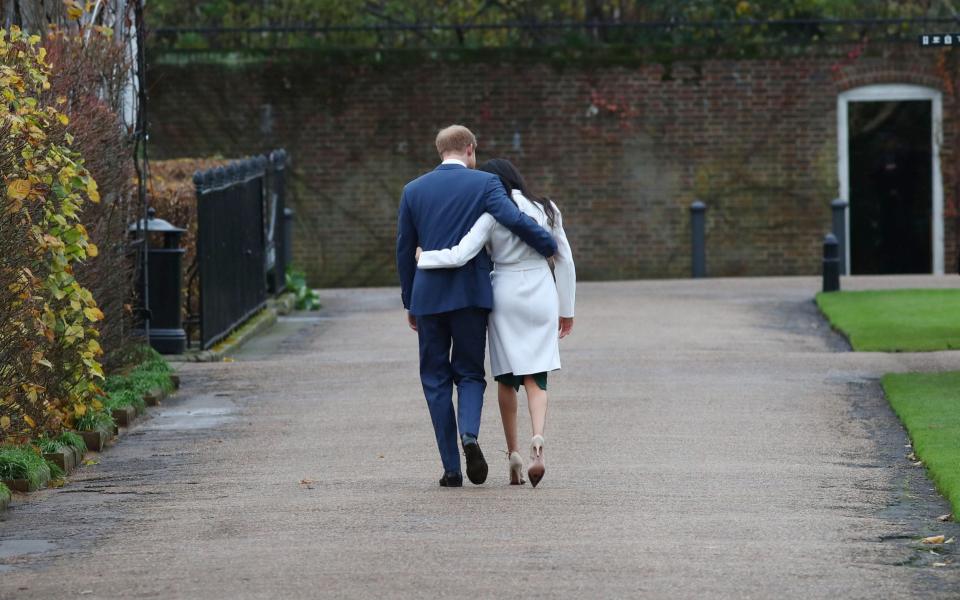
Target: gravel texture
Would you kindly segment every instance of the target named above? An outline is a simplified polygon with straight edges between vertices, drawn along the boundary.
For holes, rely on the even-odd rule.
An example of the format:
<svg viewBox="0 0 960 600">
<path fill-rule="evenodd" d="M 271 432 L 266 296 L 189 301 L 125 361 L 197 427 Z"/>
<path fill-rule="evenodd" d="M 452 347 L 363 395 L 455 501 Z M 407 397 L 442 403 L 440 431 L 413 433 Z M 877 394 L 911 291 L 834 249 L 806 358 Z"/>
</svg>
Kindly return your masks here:
<svg viewBox="0 0 960 600">
<path fill-rule="evenodd" d="M 385 598 L 404 597 L 895 598 L 956 598 L 960 589 L 957 543 L 933 549 L 919 544 L 920 537 L 941 533 L 960 539 L 960 525 L 936 520 L 949 510 L 920 469 L 906 460 L 908 438 L 882 397 L 877 378 L 887 371 L 960 370 L 960 353 L 855 354 L 825 325 L 812 302 L 817 278 L 582 283 L 574 332 L 561 346 L 564 370 L 552 377 L 546 443 L 547 475 L 538 489 L 510 486 L 493 386 L 489 389 L 480 440 L 492 468 L 486 485 L 441 490 L 436 483 L 442 472 L 418 379 L 415 335 L 407 329 L 395 289 L 325 291 L 320 314 L 295 313 L 240 350 L 233 362 L 179 365 L 183 388 L 63 487 L 20 498 L 0 518 L 0 598 Z M 845 287 L 953 286 L 957 278 L 844 279 Z M 529 424 L 521 398 L 523 431 Z"/>
</svg>

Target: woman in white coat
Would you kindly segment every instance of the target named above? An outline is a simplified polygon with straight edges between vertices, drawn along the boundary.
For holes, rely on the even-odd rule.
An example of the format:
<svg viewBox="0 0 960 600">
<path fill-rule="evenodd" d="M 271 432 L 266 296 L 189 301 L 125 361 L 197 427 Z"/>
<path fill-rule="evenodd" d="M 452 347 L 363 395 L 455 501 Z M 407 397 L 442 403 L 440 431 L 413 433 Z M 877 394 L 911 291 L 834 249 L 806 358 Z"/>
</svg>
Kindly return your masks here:
<svg viewBox="0 0 960 600">
<path fill-rule="evenodd" d="M 523 463 L 519 451 L 517 425 L 517 393 L 521 384 L 526 390 L 533 434 L 528 476 L 535 488 L 544 475 L 543 440 L 547 405 L 547 373 L 560 368 L 558 340 L 569 334 L 573 327 L 576 277 L 571 249 L 564 231 L 560 212 L 554 202 L 531 194 L 517 168 L 506 159 L 492 159 L 479 168 L 497 175 L 520 210 L 554 234 L 558 247 L 552 270 L 549 262 L 488 214 L 484 214 L 457 246 L 447 249 L 423 252 L 418 256 L 418 267 L 422 269 L 455 268 L 464 265 L 486 247 L 495 266 L 491 276 L 495 305 L 489 317 L 489 345 L 491 365 L 498 387 L 498 398 L 508 450 L 511 484 L 521 484 Z"/>
</svg>

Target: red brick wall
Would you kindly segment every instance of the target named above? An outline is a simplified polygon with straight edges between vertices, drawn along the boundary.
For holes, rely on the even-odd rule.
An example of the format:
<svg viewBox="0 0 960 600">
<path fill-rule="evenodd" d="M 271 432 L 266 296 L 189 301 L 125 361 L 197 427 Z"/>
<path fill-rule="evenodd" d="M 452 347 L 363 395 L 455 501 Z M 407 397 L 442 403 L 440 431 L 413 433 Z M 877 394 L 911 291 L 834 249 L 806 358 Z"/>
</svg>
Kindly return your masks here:
<svg viewBox="0 0 960 600">
<path fill-rule="evenodd" d="M 153 154 L 167 158 L 219 154 L 234 156 L 284 145 L 291 153 L 296 229 L 295 262 L 306 268 L 314 284 L 328 286 L 395 284 L 394 247 L 396 209 L 402 185 L 438 162 L 431 142 L 437 128 L 457 121 L 478 133 L 480 160 L 502 155 L 516 162 L 534 188 L 554 198 L 561 208 L 583 280 L 689 276 L 689 204 L 697 197 L 708 204 L 708 271 L 715 276 L 812 274 L 819 272 L 820 242 L 830 223 L 829 201 L 837 195 L 836 94 L 848 88 L 879 82 L 913 83 L 942 88 L 934 54 L 910 48 L 895 48 L 852 58 L 845 54 L 771 59 L 717 59 L 613 65 L 517 60 L 429 60 L 375 65 L 304 55 L 232 63 L 207 55 L 156 56 L 150 74 Z M 953 153 L 954 101 L 945 93 L 944 174 L 947 206 L 954 205 Z M 947 272 L 957 272 L 956 217 L 947 218 Z"/>
</svg>

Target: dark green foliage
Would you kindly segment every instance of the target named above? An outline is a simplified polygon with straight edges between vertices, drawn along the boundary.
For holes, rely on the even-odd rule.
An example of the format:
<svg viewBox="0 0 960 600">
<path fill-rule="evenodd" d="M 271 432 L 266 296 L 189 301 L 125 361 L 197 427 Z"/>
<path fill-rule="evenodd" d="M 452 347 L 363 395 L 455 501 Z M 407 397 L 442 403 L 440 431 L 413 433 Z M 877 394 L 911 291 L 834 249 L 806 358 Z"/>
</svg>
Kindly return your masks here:
<svg viewBox="0 0 960 600">
<path fill-rule="evenodd" d="M 124 389 L 115 392 L 111 392 L 103 403 L 106 409 L 110 410 L 117 409 L 122 409 L 131 406 L 141 411 L 145 406 L 143 395 L 129 389 Z"/>
<path fill-rule="evenodd" d="M 31 446 L 0 446 L 0 479 L 26 479 L 34 486 L 39 487 L 50 478 L 50 469 L 47 463 Z"/>
<path fill-rule="evenodd" d="M 321 306 L 317 292 L 308 286 L 305 273 L 301 270 L 289 267 L 286 274 L 286 286 L 288 291 L 294 293 L 296 300 L 296 308 L 299 310 L 318 310 Z"/>
<path fill-rule="evenodd" d="M 948 3 L 907 0 L 696 0 L 650 0 L 627 2 L 620 0 L 514 0 L 507 2 L 408 0 L 272 0 L 268 3 L 250 0 L 151 0 L 148 17 L 156 27 L 261 28 L 298 26 L 367 28 L 310 34 L 288 32 L 208 35 L 194 32 L 156 38 L 156 42 L 182 49 L 281 47 L 472 48 L 588 45 L 669 43 L 675 45 L 698 45 L 719 43 L 752 44 L 761 41 L 789 41 L 835 39 L 854 40 L 904 34 L 895 26 L 879 25 L 867 32 L 863 25 L 828 26 L 806 23 L 783 23 L 792 20 L 865 19 L 897 19 L 952 16 Z M 433 24 L 441 26 L 402 31 L 403 26 Z M 661 23 L 660 27 L 628 27 L 634 23 Z M 508 23 L 526 26 L 499 28 L 489 26 Z M 486 28 L 456 28 L 463 25 L 480 25 Z M 683 24 L 699 23 L 694 28 Z M 565 27 L 546 26 L 564 23 Z"/>
<path fill-rule="evenodd" d="M 59 465 L 54 462 L 50 460 L 44 459 L 45 462 L 50 472 L 50 479 L 62 479 L 67 475 L 64 471 Z"/>
<path fill-rule="evenodd" d="M 68 431 L 63 433 L 54 440 L 59 443 L 64 447 L 70 447 L 78 451 L 81 455 L 87 451 L 87 448 L 84 439 L 78 433 Z"/>
<path fill-rule="evenodd" d="M 82 437 L 74 432 L 65 431 L 55 438 L 42 437 L 37 439 L 34 443 L 39 448 L 42 453 L 52 453 L 59 452 L 67 448 L 72 448 L 82 453 L 86 452 L 86 445 Z"/>
<path fill-rule="evenodd" d="M 111 414 L 103 410 L 98 411 L 94 410 L 88 410 L 85 414 L 75 420 L 75 425 L 78 430 L 83 431 L 94 431 L 111 432 L 115 426 L 115 423 Z"/>
<path fill-rule="evenodd" d="M 170 375 L 173 370 L 162 356 L 150 347 L 144 346 L 136 349 L 129 358 L 129 363 L 138 365 L 126 374 L 111 375 L 102 386 L 109 396 L 103 403 L 109 408 L 115 408 L 132 405 L 139 408 L 143 408 L 143 396 L 155 389 L 160 389 L 166 392 L 171 392 L 174 388 Z"/>
<path fill-rule="evenodd" d="M 59 452 L 64 448 L 64 444 L 57 439 L 48 438 L 44 436 L 35 441 L 35 445 L 39 448 L 42 453 L 47 454 Z"/>
<path fill-rule="evenodd" d="M 0 503 L 7 501 L 11 498 L 11 493 L 9 489 L 0 481 Z"/>
<path fill-rule="evenodd" d="M 248 27 L 310 25 L 322 26 L 363 25 L 368 26 L 425 23 L 454 24 L 487 24 L 509 22 L 542 23 L 598 21 L 620 22 L 743 19 L 848 18 L 865 17 L 879 18 L 931 16 L 950 16 L 949 8 L 940 3 L 917 2 L 913 0 L 762 0 L 737 1 L 725 0 L 648 0 L 628 2 L 621 0 L 514 0 L 507 2 L 481 2 L 474 0 L 453 0 L 442 2 L 431 0 L 274 0 L 267 2 L 248 0 L 150 0 L 148 17 L 155 27 Z"/>
</svg>

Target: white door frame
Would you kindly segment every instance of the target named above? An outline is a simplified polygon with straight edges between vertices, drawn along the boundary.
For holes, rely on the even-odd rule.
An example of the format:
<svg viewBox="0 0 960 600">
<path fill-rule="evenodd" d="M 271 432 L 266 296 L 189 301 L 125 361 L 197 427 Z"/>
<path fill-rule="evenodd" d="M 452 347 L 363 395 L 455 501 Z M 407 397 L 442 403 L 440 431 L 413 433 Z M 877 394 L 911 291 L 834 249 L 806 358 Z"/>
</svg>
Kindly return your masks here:
<svg viewBox="0 0 960 600">
<path fill-rule="evenodd" d="M 916 100 L 929 100 L 932 105 L 932 206 L 932 236 L 933 274 L 942 275 L 944 271 L 944 203 L 943 186 L 940 162 L 940 149 L 942 142 L 942 94 L 938 90 L 922 86 L 905 84 L 877 84 L 852 89 L 838 95 L 837 106 L 839 197 L 848 203 L 845 218 L 846 274 L 850 275 L 850 221 L 849 210 L 850 191 L 848 106 L 850 102 L 882 102 Z"/>
</svg>

